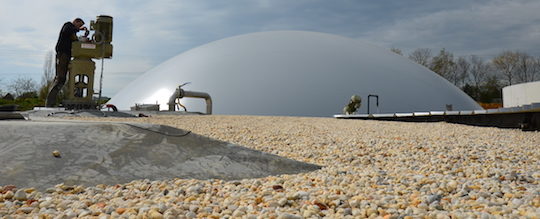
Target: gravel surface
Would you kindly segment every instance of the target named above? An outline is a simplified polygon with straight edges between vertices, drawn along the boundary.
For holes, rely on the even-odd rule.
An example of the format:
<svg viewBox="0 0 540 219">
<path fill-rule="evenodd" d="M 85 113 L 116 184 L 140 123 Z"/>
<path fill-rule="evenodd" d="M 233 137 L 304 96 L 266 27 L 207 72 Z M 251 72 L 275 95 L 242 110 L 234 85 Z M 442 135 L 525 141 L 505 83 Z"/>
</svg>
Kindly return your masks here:
<svg viewBox="0 0 540 219">
<path fill-rule="evenodd" d="M 236 181 L 179 179 L 160 181 L 138 180 L 122 185 L 101 185 L 89 187 L 58 185 L 45 191 L 37 191 L 32 188 L 14 188 L 10 186 L 0 186 L 0 215 L 9 218 L 24 218 L 30 215 L 58 218 L 89 217 L 100 218 L 315 218 L 321 217 L 336 218 L 423 218 L 540 218 L 540 133 L 508 129 L 488 128 L 442 123 L 415 123 L 351 120 L 339 120 L 331 118 L 276 117 L 264 116 L 155 116 L 147 118 L 75 118 L 89 120 L 125 121 L 162 124 L 189 130 L 195 133 L 294 159 L 324 166 L 321 170 L 302 174 L 274 176 Z"/>
</svg>

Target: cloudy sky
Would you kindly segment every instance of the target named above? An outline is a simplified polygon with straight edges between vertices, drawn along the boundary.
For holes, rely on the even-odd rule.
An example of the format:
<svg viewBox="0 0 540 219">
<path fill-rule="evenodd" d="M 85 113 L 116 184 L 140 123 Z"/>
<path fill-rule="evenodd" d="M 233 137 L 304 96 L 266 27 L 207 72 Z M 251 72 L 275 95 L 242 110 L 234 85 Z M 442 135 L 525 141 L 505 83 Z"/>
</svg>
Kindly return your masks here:
<svg viewBox="0 0 540 219">
<path fill-rule="evenodd" d="M 386 48 L 400 48 L 407 54 L 417 48 L 429 48 L 436 52 L 443 47 L 459 56 L 475 54 L 488 59 L 505 50 L 518 50 L 540 56 L 540 0 L 430 0 L 382 0 L 378 1 L 362 0 L 232 0 L 225 1 L 195 0 L 138 0 L 132 1 L 98 0 L 87 1 L 61 0 L 50 1 L 0 0 L 0 68 L 0 89 L 6 90 L 6 86 L 17 77 L 29 77 L 40 83 L 46 53 L 53 51 L 62 24 L 79 16 L 88 23 L 97 15 L 104 14 L 114 16 L 113 58 L 105 61 L 104 80 L 104 95 L 112 96 L 127 83 L 147 70 L 180 53 L 212 41 L 246 33 L 276 30 L 303 30 L 330 33 L 361 40 Z"/>
</svg>

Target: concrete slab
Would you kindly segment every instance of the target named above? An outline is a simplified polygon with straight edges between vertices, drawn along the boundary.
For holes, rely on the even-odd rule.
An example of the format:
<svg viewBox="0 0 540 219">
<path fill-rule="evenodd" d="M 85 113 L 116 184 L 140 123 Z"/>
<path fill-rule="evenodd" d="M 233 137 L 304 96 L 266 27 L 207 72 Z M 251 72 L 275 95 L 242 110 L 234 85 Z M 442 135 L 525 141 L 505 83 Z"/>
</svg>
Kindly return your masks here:
<svg viewBox="0 0 540 219">
<path fill-rule="evenodd" d="M 377 117 L 375 118 L 384 117 L 395 117 L 395 114 L 393 113 L 386 113 L 384 114 L 369 114 L 373 117 Z"/>
<path fill-rule="evenodd" d="M 473 114 L 485 114 L 489 112 L 486 110 L 475 110 L 474 109 Z"/>
<path fill-rule="evenodd" d="M 500 108 L 495 108 L 497 109 L 489 109 L 485 110 L 488 112 L 486 113 L 499 113 L 500 112 Z"/>
<path fill-rule="evenodd" d="M 138 179 L 161 180 L 175 178 L 215 179 L 233 180 L 247 178 L 265 177 L 269 175 L 288 174 L 317 170 L 319 166 L 289 159 L 201 136 L 188 131 L 166 126 L 148 124 L 69 121 L 15 121 L 10 120 L 0 122 L 0 160 L 2 164 L 0 171 L 0 185 L 14 184 L 18 187 L 32 187 L 44 189 L 60 183 L 89 186 L 99 184 L 112 184 L 125 183 Z M 60 157 L 52 156 L 55 149 L 60 153 Z"/>
<path fill-rule="evenodd" d="M 335 117 L 333 118 L 367 118 L 370 116 L 367 114 L 354 114 L 350 115 L 342 114 L 337 114 L 333 116 Z"/>
<path fill-rule="evenodd" d="M 470 110 L 468 111 L 459 111 L 459 115 L 473 115 L 474 113 L 474 111 Z"/>
<path fill-rule="evenodd" d="M 436 115 L 434 116 L 441 115 L 445 115 L 445 111 L 430 111 L 430 113 L 429 111 L 430 115 Z"/>
<path fill-rule="evenodd" d="M 460 111 L 445 111 L 445 115 L 460 115 Z"/>
<path fill-rule="evenodd" d="M 413 115 L 416 116 L 430 116 L 430 112 L 414 112 Z"/>
<path fill-rule="evenodd" d="M 502 113 L 507 113 L 512 112 L 515 110 L 512 108 L 499 108 L 499 112 Z"/>
<path fill-rule="evenodd" d="M 398 117 L 409 117 L 414 116 L 414 113 L 395 113 L 395 116 Z"/>
</svg>

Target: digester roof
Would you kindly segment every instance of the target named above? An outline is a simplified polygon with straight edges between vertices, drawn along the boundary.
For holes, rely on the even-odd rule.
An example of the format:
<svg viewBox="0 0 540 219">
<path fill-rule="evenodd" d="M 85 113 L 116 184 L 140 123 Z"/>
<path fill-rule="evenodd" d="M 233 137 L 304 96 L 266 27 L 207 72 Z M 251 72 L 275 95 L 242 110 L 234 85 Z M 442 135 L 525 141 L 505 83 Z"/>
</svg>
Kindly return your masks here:
<svg viewBox="0 0 540 219">
<path fill-rule="evenodd" d="M 379 110 L 372 105 L 371 112 L 403 112 L 445 110 L 447 104 L 451 104 L 454 110 L 472 110 L 481 109 L 477 103 L 455 86 L 428 69 L 390 51 L 353 39 L 330 34 L 300 31 L 273 31 L 247 34 L 216 41 L 201 46 L 180 54 L 148 71 L 129 84 L 109 101 L 120 109 L 128 109 L 136 103 L 157 103 L 162 104 L 161 110 L 165 110 L 168 99 L 179 84 L 191 82 L 184 90 L 208 92 L 213 98 L 214 114 L 278 115 L 309 116 L 329 116 L 341 113 L 342 108 L 354 93 L 362 97 L 362 104 L 359 113 L 365 113 L 369 94 L 379 95 Z M 204 101 L 199 99 L 184 99 L 183 103 L 189 110 L 205 112 Z"/>
</svg>

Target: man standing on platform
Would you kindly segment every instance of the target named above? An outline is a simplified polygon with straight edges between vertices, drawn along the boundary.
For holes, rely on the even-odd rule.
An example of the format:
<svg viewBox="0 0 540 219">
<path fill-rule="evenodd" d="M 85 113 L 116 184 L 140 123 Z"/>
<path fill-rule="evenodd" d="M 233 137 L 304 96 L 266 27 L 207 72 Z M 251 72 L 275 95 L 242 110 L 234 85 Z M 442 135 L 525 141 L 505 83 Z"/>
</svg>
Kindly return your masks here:
<svg viewBox="0 0 540 219">
<path fill-rule="evenodd" d="M 68 70 L 68 66 L 71 59 L 71 50 L 73 41 L 77 41 L 77 37 L 76 33 L 81 30 L 86 30 L 85 37 L 89 33 L 87 28 L 83 26 L 85 23 L 81 18 L 77 18 L 70 22 L 66 22 L 63 26 L 60 32 L 58 40 L 55 48 L 56 52 L 56 74 L 55 78 L 54 83 L 47 96 L 46 103 L 46 107 L 54 107 L 57 105 L 56 102 L 57 95 L 64 85 L 66 81 Z"/>
</svg>

